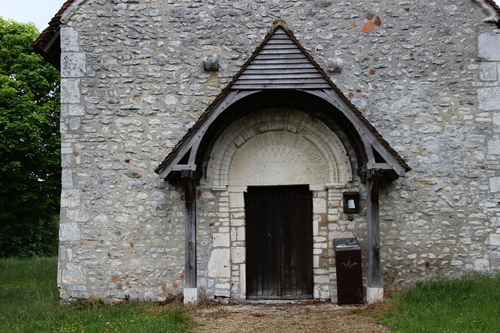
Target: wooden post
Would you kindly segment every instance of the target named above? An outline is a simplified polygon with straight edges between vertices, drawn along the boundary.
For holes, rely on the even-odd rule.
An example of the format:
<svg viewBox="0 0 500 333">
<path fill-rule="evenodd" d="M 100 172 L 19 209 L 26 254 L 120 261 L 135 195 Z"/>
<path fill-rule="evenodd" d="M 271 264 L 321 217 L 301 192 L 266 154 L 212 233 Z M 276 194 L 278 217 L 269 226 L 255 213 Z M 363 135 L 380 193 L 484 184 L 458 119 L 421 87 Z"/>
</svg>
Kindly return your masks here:
<svg viewBox="0 0 500 333">
<path fill-rule="evenodd" d="M 185 208 L 186 208 L 185 225 L 185 288 L 197 288 L 197 265 L 196 242 L 196 193 L 195 182 L 192 170 L 182 170 L 181 177 L 184 182 L 185 188 Z"/>
<path fill-rule="evenodd" d="M 372 169 L 367 180 L 367 231 L 368 273 L 367 280 L 368 284 L 367 295 L 368 302 L 372 303 L 381 299 L 380 291 L 382 290 L 382 279 L 380 259 L 380 237 L 379 214 L 378 185 L 379 180 L 382 176 L 382 169 Z"/>
</svg>

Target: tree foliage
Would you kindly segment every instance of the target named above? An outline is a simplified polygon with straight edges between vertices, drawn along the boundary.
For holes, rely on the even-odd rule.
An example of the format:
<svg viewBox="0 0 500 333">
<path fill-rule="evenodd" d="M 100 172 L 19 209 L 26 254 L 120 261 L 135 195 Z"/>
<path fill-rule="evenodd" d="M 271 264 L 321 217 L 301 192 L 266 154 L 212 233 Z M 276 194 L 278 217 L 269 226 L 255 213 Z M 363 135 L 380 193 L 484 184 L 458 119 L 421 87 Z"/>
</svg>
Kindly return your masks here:
<svg viewBox="0 0 500 333">
<path fill-rule="evenodd" d="M 0 185 L 0 257 L 8 257 L 15 256 L 22 257 L 52 255 L 57 251 L 58 216 L 61 184 L 59 120 L 59 72 L 32 49 L 31 45 L 39 33 L 33 23 L 26 24 L 0 18 Z"/>
</svg>

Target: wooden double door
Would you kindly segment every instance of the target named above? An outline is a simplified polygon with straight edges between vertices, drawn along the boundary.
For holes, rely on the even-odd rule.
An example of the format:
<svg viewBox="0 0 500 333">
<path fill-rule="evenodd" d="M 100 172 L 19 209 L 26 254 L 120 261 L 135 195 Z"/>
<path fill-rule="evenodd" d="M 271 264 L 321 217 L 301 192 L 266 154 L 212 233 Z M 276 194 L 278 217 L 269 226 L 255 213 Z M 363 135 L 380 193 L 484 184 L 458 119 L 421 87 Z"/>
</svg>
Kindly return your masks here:
<svg viewBox="0 0 500 333">
<path fill-rule="evenodd" d="M 245 195 L 246 227 L 246 277 L 247 299 L 305 299 L 313 297 L 312 208 L 312 194 L 307 185 L 281 186 L 249 187 Z"/>
</svg>

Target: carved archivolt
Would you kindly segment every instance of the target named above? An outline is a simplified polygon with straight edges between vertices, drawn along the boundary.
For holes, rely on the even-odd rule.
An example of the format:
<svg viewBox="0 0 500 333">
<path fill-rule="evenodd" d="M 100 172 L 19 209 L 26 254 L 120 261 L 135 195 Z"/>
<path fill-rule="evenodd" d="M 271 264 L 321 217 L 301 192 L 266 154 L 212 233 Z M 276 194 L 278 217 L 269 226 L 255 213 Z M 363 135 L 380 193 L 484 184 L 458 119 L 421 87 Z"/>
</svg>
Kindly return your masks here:
<svg viewBox="0 0 500 333">
<path fill-rule="evenodd" d="M 212 180 L 213 186 L 286 185 L 307 184 L 345 183 L 353 179 L 349 161 L 344 147 L 336 134 L 320 121 L 303 112 L 289 109 L 274 108 L 259 111 L 237 121 L 227 128 L 219 138 L 213 148 L 208 169 L 208 175 Z"/>
</svg>

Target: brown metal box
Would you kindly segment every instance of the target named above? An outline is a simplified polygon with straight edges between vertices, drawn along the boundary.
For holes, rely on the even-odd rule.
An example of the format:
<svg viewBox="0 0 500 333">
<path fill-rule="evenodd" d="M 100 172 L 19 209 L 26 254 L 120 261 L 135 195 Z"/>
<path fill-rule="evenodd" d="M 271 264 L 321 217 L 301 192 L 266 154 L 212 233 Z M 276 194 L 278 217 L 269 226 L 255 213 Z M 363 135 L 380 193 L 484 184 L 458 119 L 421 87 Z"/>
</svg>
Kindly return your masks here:
<svg viewBox="0 0 500 333">
<path fill-rule="evenodd" d="M 333 240 L 335 254 L 337 279 L 338 305 L 348 304 L 362 304 L 364 296 L 363 296 L 362 273 L 361 250 L 356 238 L 342 238 Z"/>
</svg>

